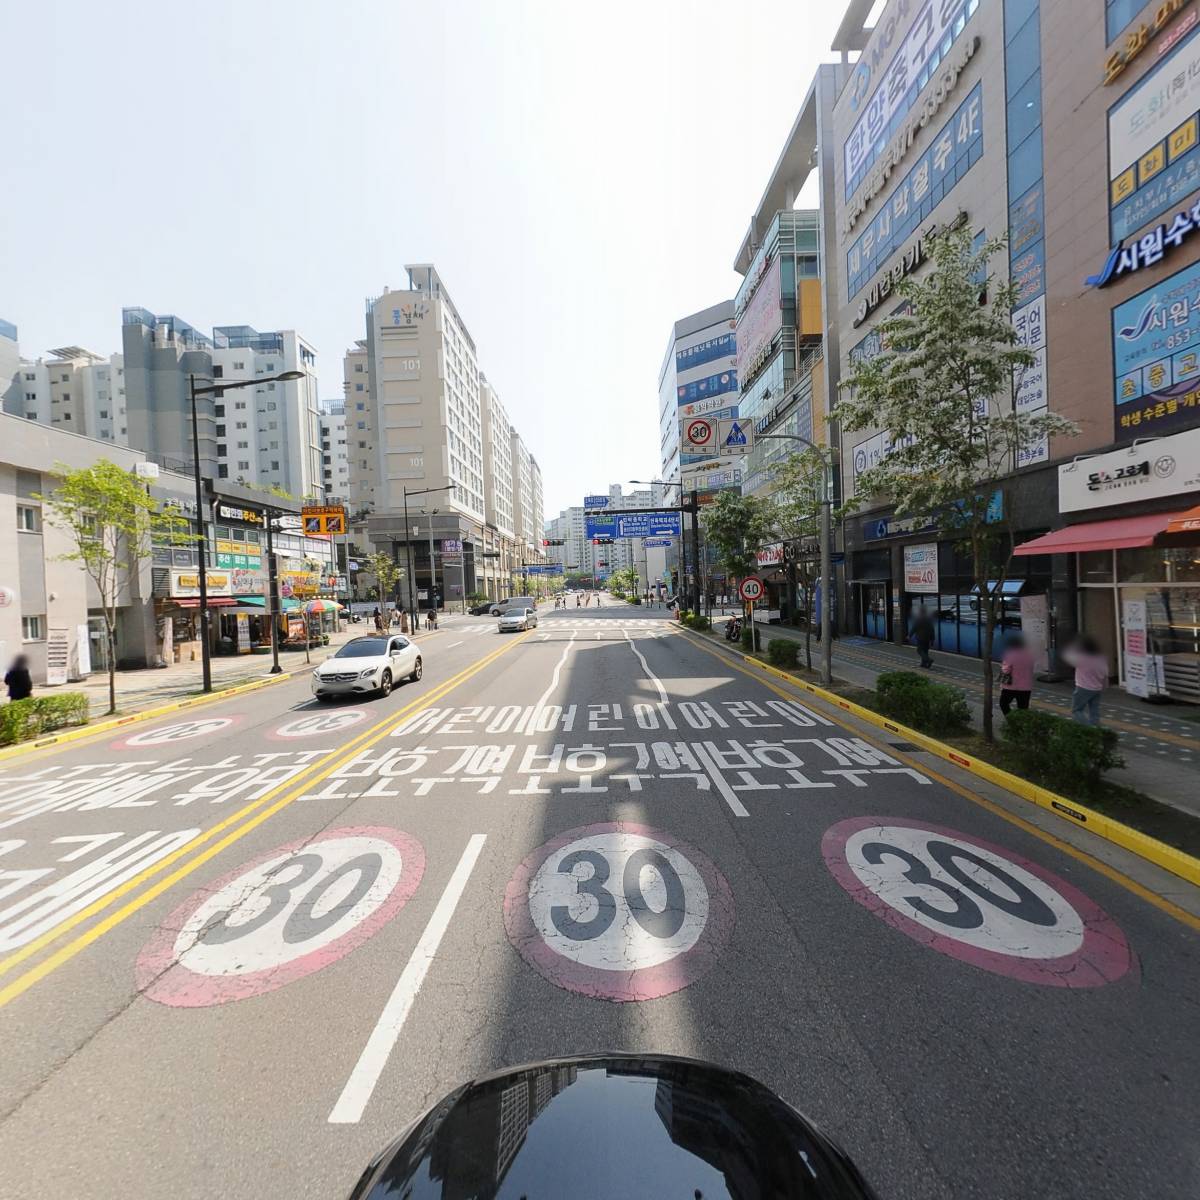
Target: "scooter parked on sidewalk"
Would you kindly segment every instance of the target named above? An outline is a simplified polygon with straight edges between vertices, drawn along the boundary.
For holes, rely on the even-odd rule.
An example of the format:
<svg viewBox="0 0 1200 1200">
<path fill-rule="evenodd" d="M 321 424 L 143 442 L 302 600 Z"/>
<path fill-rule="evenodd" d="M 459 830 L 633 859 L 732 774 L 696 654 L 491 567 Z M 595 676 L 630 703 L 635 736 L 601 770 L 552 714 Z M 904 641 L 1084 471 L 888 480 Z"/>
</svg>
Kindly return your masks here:
<svg viewBox="0 0 1200 1200">
<path fill-rule="evenodd" d="M 740 640 L 742 625 L 742 618 L 738 616 L 732 616 L 726 623 L 724 631 L 725 640 L 733 642 Z"/>
</svg>

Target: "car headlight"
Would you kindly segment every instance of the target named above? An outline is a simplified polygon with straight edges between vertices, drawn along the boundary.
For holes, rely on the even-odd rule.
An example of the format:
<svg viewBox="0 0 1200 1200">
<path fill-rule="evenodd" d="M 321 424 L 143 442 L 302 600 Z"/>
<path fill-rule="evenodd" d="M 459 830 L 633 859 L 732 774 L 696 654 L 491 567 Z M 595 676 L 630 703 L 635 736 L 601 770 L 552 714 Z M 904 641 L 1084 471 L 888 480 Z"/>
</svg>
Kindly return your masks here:
<svg viewBox="0 0 1200 1200">
<path fill-rule="evenodd" d="M 374 675 L 377 669 L 378 668 L 369 668 L 360 672 L 359 678 L 366 678 Z"/>
<path fill-rule="evenodd" d="M 313 670 L 312 675 L 313 679 L 319 680 L 321 677 L 319 670 Z"/>
</svg>

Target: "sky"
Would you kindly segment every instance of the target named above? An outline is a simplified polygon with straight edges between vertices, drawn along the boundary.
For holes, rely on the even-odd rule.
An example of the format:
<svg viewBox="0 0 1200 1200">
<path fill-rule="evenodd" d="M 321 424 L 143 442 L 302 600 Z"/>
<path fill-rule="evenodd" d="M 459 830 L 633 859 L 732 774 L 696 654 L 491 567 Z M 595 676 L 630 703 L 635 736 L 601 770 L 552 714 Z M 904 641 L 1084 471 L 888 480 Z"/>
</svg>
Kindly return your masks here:
<svg viewBox="0 0 1200 1200">
<path fill-rule="evenodd" d="M 245 0 L 141 6 L 41 0 L 7 7 L 2 18 L 9 119 L 1 136 L 7 176 L 0 227 L 0 316 L 16 324 L 26 358 L 69 344 L 106 354 L 120 350 L 120 309 L 135 305 L 181 317 L 203 331 L 228 323 L 297 331 L 317 348 L 322 399 L 342 397 L 342 354 L 364 331 L 365 300 L 406 282 L 404 263 L 433 262 L 476 341 L 479 361 L 544 472 L 546 517 L 609 485 L 658 476 L 657 379 L 674 320 L 733 296 L 739 280 L 731 264 L 818 63 L 834 59 L 828 47 L 844 6 L 815 0 L 715 2 L 539 0 Z"/>
</svg>

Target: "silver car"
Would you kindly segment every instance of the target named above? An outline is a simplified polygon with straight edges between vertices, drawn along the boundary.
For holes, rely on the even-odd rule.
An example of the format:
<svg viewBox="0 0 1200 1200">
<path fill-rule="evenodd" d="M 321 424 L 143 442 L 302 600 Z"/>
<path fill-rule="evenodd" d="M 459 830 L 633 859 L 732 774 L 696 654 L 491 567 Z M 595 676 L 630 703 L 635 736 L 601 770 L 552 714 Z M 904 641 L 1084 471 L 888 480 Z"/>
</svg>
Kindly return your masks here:
<svg viewBox="0 0 1200 1200">
<path fill-rule="evenodd" d="M 508 609 L 498 618 L 498 632 L 502 633 L 517 631 L 525 631 L 536 627 L 538 623 L 537 613 L 533 608 L 525 607 Z"/>
<path fill-rule="evenodd" d="M 359 694 L 377 691 L 389 695 L 394 684 L 402 679 L 419 680 L 423 673 L 423 661 L 415 644 L 405 637 L 378 635 L 354 638 L 346 643 L 312 672 L 312 691 L 318 700 L 327 700 L 335 696 Z"/>
</svg>

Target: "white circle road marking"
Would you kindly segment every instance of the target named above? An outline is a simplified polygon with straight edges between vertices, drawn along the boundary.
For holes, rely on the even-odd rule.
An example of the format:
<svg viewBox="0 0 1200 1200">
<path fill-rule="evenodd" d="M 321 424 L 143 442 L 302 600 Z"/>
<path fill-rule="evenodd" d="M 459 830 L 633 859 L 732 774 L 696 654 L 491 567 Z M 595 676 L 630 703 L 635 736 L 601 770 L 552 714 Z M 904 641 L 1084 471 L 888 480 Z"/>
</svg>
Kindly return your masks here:
<svg viewBox="0 0 1200 1200">
<path fill-rule="evenodd" d="M 524 860 L 510 882 L 505 897 L 505 921 L 509 939 L 530 965 L 555 985 L 597 998 L 618 1001 L 650 999 L 684 988 L 712 965 L 731 933 L 733 922 L 732 894 L 724 877 L 702 853 L 663 832 L 631 823 L 605 823 L 572 830 L 538 848 Z"/>
<path fill-rule="evenodd" d="M 180 722 L 139 733 L 113 743 L 112 748 L 124 748 L 145 747 L 169 744 L 215 733 L 232 725 L 240 717 L 212 717 Z"/>
<path fill-rule="evenodd" d="M 351 709 L 338 711 L 310 713 L 287 722 L 273 731 L 269 737 L 290 739 L 321 735 L 338 731 L 362 721 L 367 715 L 364 710 Z"/>
<path fill-rule="evenodd" d="M 1122 977 L 1133 959 L 1121 930 L 1104 911 L 1074 887 L 1026 859 L 964 833 L 900 818 L 861 817 L 839 822 L 826 832 L 821 846 L 825 861 L 837 881 L 853 898 L 889 924 L 933 949 L 990 971 L 1029 982 L 1068 987 L 1098 986 Z"/>
<path fill-rule="evenodd" d="M 246 863 L 197 892 L 175 910 L 139 955 L 136 970 L 138 987 L 150 998 L 173 1007 L 196 1007 L 226 1003 L 268 992 L 335 962 L 377 932 L 410 899 L 424 872 L 424 852 L 419 842 L 398 830 L 376 827 L 346 827 L 281 846 Z"/>
</svg>

